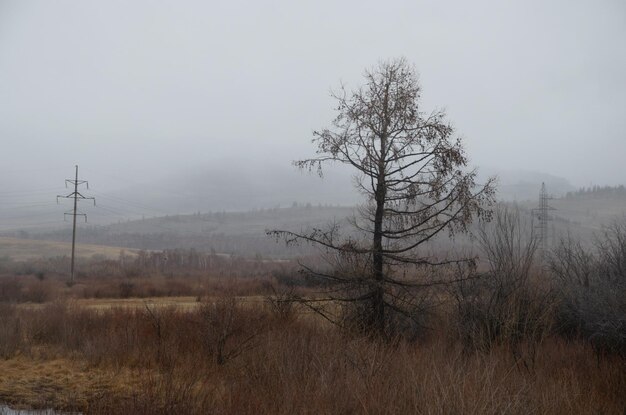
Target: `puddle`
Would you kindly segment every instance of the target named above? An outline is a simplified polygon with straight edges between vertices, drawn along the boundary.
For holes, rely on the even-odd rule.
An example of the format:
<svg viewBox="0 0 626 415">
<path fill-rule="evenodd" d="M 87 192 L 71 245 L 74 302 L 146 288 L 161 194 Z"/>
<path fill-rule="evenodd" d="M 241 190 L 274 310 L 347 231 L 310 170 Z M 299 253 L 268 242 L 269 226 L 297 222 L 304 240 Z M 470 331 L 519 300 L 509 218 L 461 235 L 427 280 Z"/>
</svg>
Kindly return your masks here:
<svg viewBox="0 0 626 415">
<path fill-rule="evenodd" d="M 5 405 L 0 404 L 0 415 L 80 415 L 80 413 L 73 413 L 61 412 L 50 409 L 38 410 L 12 409 Z"/>
</svg>

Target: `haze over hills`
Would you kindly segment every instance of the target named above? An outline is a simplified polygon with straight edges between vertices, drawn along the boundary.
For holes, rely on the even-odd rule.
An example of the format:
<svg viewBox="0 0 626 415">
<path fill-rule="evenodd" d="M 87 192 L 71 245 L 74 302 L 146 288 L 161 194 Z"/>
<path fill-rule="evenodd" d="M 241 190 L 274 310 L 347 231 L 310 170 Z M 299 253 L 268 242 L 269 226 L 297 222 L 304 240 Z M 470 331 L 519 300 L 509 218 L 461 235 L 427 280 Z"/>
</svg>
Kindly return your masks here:
<svg viewBox="0 0 626 415">
<path fill-rule="evenodd" d="M 307 244 L 287 248 L 285 244 L 267 236 L 265 231 L 274 229 L 296 231 L 313 227 L 325 227 L 330 223 L 346 224 L 347 218 L 353 215 L 355 209 L 346 207 L 315 206 L 308 204 L 282 208 L 265 209 L 243 212 L 229 212 L 199 213 L 188 215 L 175 215 L 127 221 L 109 225 L 81 226 L 79 237 L 81 243 L 86 243 L 136 249 L 161 250 L 172 249 L 193 249 L 205 252 L 246 256 L 290 257 L 313 252 Z M 67 227 L 63 229 L 24 233 L 14 235 L 28 238 L 58 241 L 71 241 L 71 228 Z"/>
<path fill-rule="evenodd" d="M 83 195 L 96 197 L 97 206 L 93 206 L 90 201 L 81 202 L 79 206 L 82 211 L 88 214 L 89 224 L 104 225 L 128 220 L 181 214 L 240 211 L 290 206 L 295 202 L 300 204 L 354 206 L 362 202 L 362 197 L 353 187 L 351 171 L 338 168 L 327 169 L 321 179 L 315 172 L 299 171 L 288 163 L 278 163 L 274 161 L 245 161 L 246 169 L 233 169 L 236 160 L 225 160 L 221 163 L 201 168 L 190 168 L 186 171 L 168 174 L 164 171 L 161 178 L 125 186 L 121 180 L 113 186 L 110 179 L 104 172 L 88 171 L 85 177 L 90 180 L 90 189 L 81 189 Z M 71 210 L 71 200 L 61 199 L 58 205 L 55 199 L 57 195 L 66 195 L 72 191 L 63 186 L 63 175 L 51 185 L 44 182 L 38 187 L 18 189 L 14 187 L 0 193 L 0 232 L 13 232 L 21 230 L 41 231 L 71 226 L 69 222 L 63 223 L 64 212 Z M 506 201 L 536 201 L 543 181 L 552 195 L 561 196 L 575 188 L 566 179 L 539 172 L 525 171 L 502 171 L 484 168 L 479 170 L 479 181 L 484 181 L 488 176 L 498 175 L 498 199 Z"/>
<path fill-rule="evenodd" d="M 203 168 L 194 168 L 145 183 L 111 189 L 100 190 L 98 172 L 89 172 L 91 187 L 82 194 L 96 197 L 97 203 L 95 207 L 88 201 L 81 202 L 81 211 L 88 214 L 89 223 L 79 223 L 79 242 L 140 249 L 192 248 L 206 251 L 267 256 L 295 255 L 305 252 L 306 247 L 289 251 L 267 239 L 265 229 L 282 229 L 297 230 L 311 226 L 321 226 L 333 220 L 343 221 L 363 199 L 354 188 L 350 170 L 328 169 L 321 179 L 315 172 L 301 172 L 286 163 L 247 161 L 245 170 L 230 168 L 235 161 L 225 161 Z M 492 175 L 498 175 L 498 200 L 516 203 L 529 213 L 536 206 L 541 185 L 545 183 L 550 194 L 557 198 L 550 203 L 559 210 L 553 212 L 557 229 L 564 232 L 569 226 L 585 237 L 600 229 L 609 218 L 626 212 L 626 199 L 605 200 L 601 198 L 560 198 L 575 189 L 567 179 L 534 171 L 501 171 L 486 168 L 479 170 L 479 183 Z M 29 193 L 6 193 L 7 202 L 0 211 L 0 235 L 62 241 L 69 241 L 71 237 L 71 221 L 63 222 L 63 214 L 71 209 L 71 200 L 62 200 L 57 206 L 54 197 L 72 190 L 60 186 Z"/>
<path fill-rule="evenodd" d="M 277 163 L 273 161 L 245 161 L 245 169 L 233 169 L 233 165 L 242 160 L 225 160 L 221 163 L 177 174 L 145 185 L 122 189 L 115 194 L 124 199 L 140 198 L 141 203 L 151 206 L 156 206 L 171 213 L 184 213 L 218 211 L 239 211 L 284 206 L 290 206 L 293 202 L 350 206 L 357 204 L 362 199 L 352 186 L 352 172 L 339 168 L 325 169 L 322 178 L 316 172 L 300 171 L 288 163 Z"/>
<path fill-rule="evenodd" d="M 234 211 L 267 208 L 279 206 L 290 206 L 293 202 L 353 206 L 362 202 L 362 197 L 352 185 L 352 171 L 336 168 L 324 170 L 324 177 L 319 177 L 316 172 L 300 171 L 291 166 L 267 163 L 250 162 L 246 171 L 232 170 L 227 163 L 180 175 L 139 187 L 130 188 L 119 191 L 117 195 L 125 199 L 140 197 L 141 202 L 149 206 L 157 206 L 169 212 L 178 213 L 206 212 L 219 210 Z M 544 173 L 529 171 L 507 171 L 488 169 L 479 169 L 478 181 L 483 181 L 492 176 L 498 176 L 498 200 L 510 201 L 536 200 L 542 183 L 546 183 L 552 194 L 559 197 L 576 189 L 567 179 Z"/>
<path fill-rule="evenodd" d="M 533 201 L 537 200 L 541 184 L 544 182 L 551 195 L 555 197 L 561 197 L 570 192 L 577 189 L 565 178 L 545 173 L 535 171 L 517 170 L 497 170 L 490 168 L 478 170 L 481 178 L 492 176 L 498 176 L 497 193 L 498 199 L 504 201 Z"/>
<path fill-rule="evenodd" d="M 296 231 L 313 227 L 325 227 L 330 223 L 338 223 L 346 229 L 347 219 L 355 213 L 355 208 L 293 203 L 289 206 L 234 212 L 219 211 L 181 215 L 166 215 L 133 220 L 124 220 L 106 225 L 79 225 L 79 242 L 135 249 L 163 250 L 168 249 L 195 249 L 200 251 L 247 256 L 257 256 L 281 258 L 297 256 L 313 252 L 308 245 L 288 249 L 283 243 L 267 237 L 266 230 L 277 229 Z M 553 241 L 569 233 L 592 244 L 594 235 L 614 219 L 626 214 L 626 191 L 622 190 L 613 192 L 571 192 L 564 197 L 551 199 L 549 203 L 556 210 L 550 211 L 549 234 Z M 71 225 L 61 229 L 6 233 L 4 235 L 56 241 L 71 241 Z M 508 202 L 512 206 L 517 206 L 531 227 L 533 209 L 538 205 L 536 199 L 520 202 Z M 446 234 L 442 239 L 444 249 L 449 246 Z"/>
</svg>

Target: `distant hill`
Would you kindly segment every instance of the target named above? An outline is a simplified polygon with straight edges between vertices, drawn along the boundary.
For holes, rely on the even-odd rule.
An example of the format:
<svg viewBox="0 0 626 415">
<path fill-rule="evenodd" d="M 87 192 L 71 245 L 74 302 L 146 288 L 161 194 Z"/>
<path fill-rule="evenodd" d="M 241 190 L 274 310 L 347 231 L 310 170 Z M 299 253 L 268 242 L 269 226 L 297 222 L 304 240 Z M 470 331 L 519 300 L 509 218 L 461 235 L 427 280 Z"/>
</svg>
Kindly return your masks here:
<svg viewBox="0 0 626 415">
<path fill-rule="evenodd" d="M 228 212 L 222 211 L 184 215 L 170 215 L 134 220 L 126 220 L 107 225 L 81 225 L 78 235 L 79 244 L 89 244 L 138 249 L 160 250 L 169 249 L 195 249 L 200 251 L 251 257 L 286 258 L 313 253 L 314 249 L 307 245 L 288 247 L 282 241 L 278 242 L 266 236 L 266 229 L 277 229 L 297 231 L 311 227 L 324 227 L 336 221 L 347 230 L 351 229 L 346 220 L 355 213 L 355 208 L 306 204 L 293 204 L 289 207 L 251 210 L 242 212 Z M 555 240 L 560 236 L 568 233 L 590 241 L 595 233 L 612 220 L 626 214 L 626 197 L 618 197 L 612 192 L 589 192 L 585 191 L 550 200 L 550 205 L 556 209 L 550 212 L 552 219 L 549 224 L 551 238 Z M 13 236 L 24 238 L 67 242 L 71 241 L 71 227 L 53 231 L 17 232 Z M 533 208 L 537 207 L 538 200 L 528 200 L 515 203 L 529 219 Z M 445 244 L 445 234 L 441 240 Z"/>
<path fill-rule="evenodd" d="M 231 162 L 225 160 L 221 163 L 187 172 L 174 174 L 149 184 L 120 190 L 114 196 L 126 200 L 135 200 L 143 205 L 157 207 L 162 211 L 184 214 L 213 211 L 238 211 L 277 207 L 289 207 L 295 202 L 302 204 L 356 205 L 362 198 L 352 186 L 352 172 L 342 168 L 327 168 L 322 178 L 316 172 L 300 171 L 287 162 L 279 164 L 262 160 L 247 161 L 245 170 L 239 170 L 231 167 L 242 163 L 235 160 Z"/>
<path fill-rule="evenodd" d="M 246 171 L 231 170 L 227 163 L 184 174 L 178 174 L 152 184 L 120 191 L 115 195 L 124 200 L 139 199 L 138 202 L 150 206 L 157 206 L 162 210 L 184 214 L 198 211 L 202 212 L 221 210 L 248 210 L 280 206 L 285 208 L 294 202 L 315 204 L 320 203 L 346 206 L 355 205 L 362 202 L 362 197 L 353 186 L 352 179 L 353 172 L 349 169 L 334 167 L 325 170 L 325 175 L 321 178 L 314 172 L 302 172 L 289 165 L 256 162 L 251 162 Z M 559 197 L 577 189 L 567 179 L 545 173 L 532 171 L 511 170 L 479 169 L 479 182 L 484 181 L 487 177 L 498 176 L 497 199 L 505 201 L 537 200 L 542 183 L 547 185 L 553 195 Z"/>
<path fill-rule="evenodd" d="M 88 194 L 96 197 L 98 205 L 94 207 L 84 204 L 83 209 L 89 216 L 89 223 L 79 225 L 78 242 L 138 249 L 194 249 L 235 255 L 281 257 L 311 252 L 310 247 L 302 246 L 288 249 L 265 235 L 267 229 L 297 230 L 313 226 L 322 226 L 333 221 L 343 222 L 354 212 L 354 208 L 337 206 L 353 206 L 362 201 L 350 182 L 350 171 L 330 169 L 322 180 L 314 173 L 300 173 L 288 164 L 280 165 L 258 161 L 249 163 L 247 171 L 230 170 L 226 162 L 200 170 L 174 174 L 151 184 L 102 193 L 92 186 Z M 498 199 L 517 203 L 529 215 L 537 205 L 541 184 L 545 183 L 549 193 L 555 197 L 550 203 L 558 210 L 551 212 L 553 219 L 551 225 L 557 233 L 574 229 L 586 238 L 613 218 L 626 213 L 626 192 L 623 187 L 597 187 L 577 190 L 566 179 L 542 173 L 525 171 L 498 171 L 480 170 L 479 182 L 492 175 L 499 176 Z M 55 205 L 53 192 L 47 190 L 32 196 L 43 199 L 29 201 L 32 205 L 13 208 L 9 193 L 5 208 L 14 218 L 9 220 L 1 215 L 0 236 L 50 240 L 68 242 L 71 238 L 71 223 L 61 221 L 68 205 Z M 47 227 L 36 224 L 46 220 Z M 44 198 L 48 204 L 40 206 Z"/>
<path fill-rule="evenodd" d="M 616 188 L 601 188 L 605 190 L 590 191 L 586 190 L 572 191 L 561 197 L 552 198 L 548 202 L 550 207 L 554 209 L 549 212 L 550 219 L 549 227 L 553 240 L 568 234 L 592 243 L 595 236 L 614 220 L 619 220 L 626 215 L 626 194 L 621 194 L 621 190 L 615 192 L 614 189 L 621 189 L 622 185 Z M 538 206 L 538 200 L 522 202 L 518 204 L 529 212 Z"/>
<path fill-rule="evenodd" d="M 594 199 L 600 199 L 617 200 L 626 199 L 626 188 L 623 184 L 619 186 L 594 186 L 580 189 L 576 191 L 570 191 L 565 196 L 567 200 Z"/>
<path fill-rule="evenodd" d="M 482 180 L 488 176 L 498 176 L 497 199 L 504 201 L 523 201 L 538 200 L 540 190 L 542 183 L 545 183 L 550 193 L 556 197 L 561 197 L 576 189 L 567 179 L 560 177 L 544 173 L 532 171 L 514 170 L 500 170 L 487 169 L 479 171 Z"/>
<path fill-rule="evenodd" d="M 85 189 L 83 194 L 96 197 L 97 207 L 87 202 L 80 204 L 80 209 L 88 215 L 90 224 L 103 225 L 135 219 L 192 214 L 196 212 L 249 211 L 279 207 L 290 207 L 295 201 L 299 204 L 353 206 L 363 201 L 363 197 L 355 189 L 352 182 L 352 170 L 335 166 L 326 169 L 323 179 L 314 172 L 300 172 L 288 163 L 269 160 L 249 160 L 243 163 L 239 160 L 224 160 L 207 166 L 190 168 L 186 171 L 169 172 L 164 168 L 162 177 L 145 183 L 120 187 L 106 188 L 103 182 L 99 188 L 98 181 L 92 182 L 89 190 Z M 60 204 L 56 205 L 56 195 L 68 193 L 60 181 L 58 188 L 42 188 L 37 190 L 13 191 L 0 188 L 0 233 L 23 230 L 39 233 L 44 229 L 69 228 L 71 223 L 63 223 L 64 213 L 71 209 L 71 201 L 62 199 Z M 506 201 L 537 200 L 542 181 L 546 183 L 550 192 L 557 197 L 576 190 L 566 179 L 538 172 L 479 169 L 481 182 L 493 174 L 499 177 L 497 198 Z M 244 164 L 245 170 L 232 167 Z"/>
<path fill-rule="evenodd" d="M 303 206 L 297 205 L 287 208 L 277 208 L 240 212 L 219 212 L 185 215 L 171 215 L 146 219 L 125 221 L 105 226 L 83 226 L 79 231 L 78 238 L 81 243 L 109 245 L 138 249 L 160 250 L 169 249 L 194 249 L 202 251 L 247 256 L 287 257 L 305 254 L 312 252 L 311 247 L 305 245 L 287 248 L 282 240 L 278 242 L 266 235 L 266 231 L 271 229 L 297 231 L 311 227 L 324 227 L 333 222 L 346 224 L 347 217 L 353 215 L 354 209 L 345 207 L 315 206 L 307 204 Z M 67 241 L 71 240 L 71 229 L 37 233 L 31 232 L 23 236 L 36 239 Z"/>
</svg>

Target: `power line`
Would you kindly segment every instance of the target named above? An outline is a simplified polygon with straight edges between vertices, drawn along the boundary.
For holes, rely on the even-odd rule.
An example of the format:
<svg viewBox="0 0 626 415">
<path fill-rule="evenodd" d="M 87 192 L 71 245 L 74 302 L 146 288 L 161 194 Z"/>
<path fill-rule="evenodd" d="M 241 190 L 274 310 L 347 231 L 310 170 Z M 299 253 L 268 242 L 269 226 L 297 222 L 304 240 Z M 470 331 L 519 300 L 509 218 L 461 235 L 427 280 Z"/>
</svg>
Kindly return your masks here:
<svg viewBox="0 0 626 415">
<path fill-rule="evenodd" d="M 78 179 L 78 165 L 75 166 L 75 180 L 67 179 L 65 180 L 66 188 L 68 184 L 74 184 L 74 191 L 66 196 L 61 195 L 57 195 L 57 204 L 59 198 L 74 198 L 73 211 L 64 213 L 64 217 L 70 214 L 73 218 L 72 245 L 71 257 L 70 284 L 74 284 L 75 247 L 76 231 L 76 220 L 77 216 L 83 216 L 87 223 L 87 215 L 83 213 L 78 213 L 77 210 L 78 200 L 84 200 L 88 199 L 93 200 L 95 207 L 96 203 L 94 197 L 86 197 L 78 192 L 78 186 L 85 184 L 88 190 L 89 189 L 89 185 L 87 181 Z"/>
<path fill-rule="evenodd" d="M 121 197 L 108 194 L 100 192 L 95 192 L 100 198 L 108 199 L 112 202 L 118 203 L 126 206 L 127 207 L 137 209 L 142 209 L 138 212 L 144 213 L 147 211 L 151 211 L 153 212 L 167 214 L 167 212 L 161 209 L 151 207 L 139 202 L 126 199 Z"/>
</svg>

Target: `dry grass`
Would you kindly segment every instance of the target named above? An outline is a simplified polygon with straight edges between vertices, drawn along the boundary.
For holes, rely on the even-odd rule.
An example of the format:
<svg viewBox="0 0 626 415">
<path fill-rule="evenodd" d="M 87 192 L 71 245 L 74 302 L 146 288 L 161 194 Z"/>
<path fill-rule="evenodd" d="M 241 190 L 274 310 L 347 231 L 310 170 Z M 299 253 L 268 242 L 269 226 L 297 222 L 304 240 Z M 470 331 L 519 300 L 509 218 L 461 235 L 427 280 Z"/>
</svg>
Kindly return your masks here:
<svg viewBox="0 0 626 415">
<path fill-rule="evenodd" d="M 89 402 L 96 400 L 104 394 L 114 393 L 118 396 L 132 396 L 132 392 L 140 383 L 139 375 L 129 370 L 114 370 L 92 367 L 76 359 L 62 358 L 43 358 L 20 356 L 8 360 L 0 360 L 0 400 L 18 408 L 54 408 L 68 410 L 81 410 L 88 407 Z"/>
<path fill-rule="evenodd" d="M 271 276 L 246 278 L 238 277 L 225 278 L 198 274 L 196 275 L 172 277 L 160 275 L 154 276 L 141 276 L 132 278 L 114 277 L 90 278 L 81 278 L 73 286 L 68 286 L 66 278 L 57 276 L 45 276 L 42 280 L 33 275 L 13 276 L 0 276 L 0 302 L 8 302 L 44 304 L 54 300 L 84 300 L 88 304 L 97 304 L 120 305 L 136 303 L 142 303 L 146 300 L 159 298 L 158 303 L 176 303 L 194 301 L 199 298 L 229 296 L 246 297 L 271 294 L 273 286 L 281 286 Z M 300 293 L 305 291 L 301 288 Z"/>
<path fill-rule="evenodd" d="M 71 249 L 71 243 L 65 242 L 23 239 L 7 237 L 0 237 L 0 257 L 8 257 L 15 261 L 24 261 L 47 257 L 67 256 Z M 82 258 L 88 258 L 96 255 L 104 258 L 115 259 L 119 258 L 121 251 L 130 257 L 135 257 L 138 250 L 100 245 L 82 244 L 78 244 L 76 250 L 77 257 Z"/>
<path fill-rule="evenodd" d="M 82 305 L 57 303 L 38 308 L 10 307 L 3 314 L 5 320 L 20 320 L 20 333 L 9 331 L 2 334 L 5 339 L 15 334 L 25 340 L 0 363 L 0 399 L 15 405 L 46 406 L 83 411 L 87 413 L 182 414 L 220 413 L 227 414 L 257 413 L 278 414 L 384 413 L 465 414 L 591 413 L 622 414 L 626 408 L 626 366 L 623 360 L 610 357 L 597 362 L 590 345 L 549 336 L 541 344 L 532 368 L 522 366 L 506 345 L 497 345 L 486 353 L 466 353 L 451 328 L 444 322 L 421 343 L 396 342 L 386 343 L 347 334 L 316 319 L 294 315 L 287 319 L 258 303 L 250 302 L 244 305 L 224 297 L 202 302 L 202 307 L 188 308 L 152 306 L 90 309 Z"/>
</svg>

